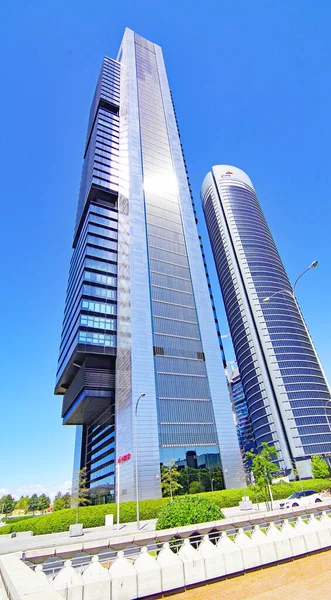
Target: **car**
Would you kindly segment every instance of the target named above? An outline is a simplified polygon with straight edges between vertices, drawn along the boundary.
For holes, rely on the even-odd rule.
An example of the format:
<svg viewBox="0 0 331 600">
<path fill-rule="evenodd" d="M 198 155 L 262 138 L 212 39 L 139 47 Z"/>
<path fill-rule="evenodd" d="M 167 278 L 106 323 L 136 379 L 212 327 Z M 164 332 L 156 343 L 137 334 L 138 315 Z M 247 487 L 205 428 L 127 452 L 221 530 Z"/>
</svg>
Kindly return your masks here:
<svg viewBox="0 0 331 600">
<path fill-rule="evenodd" d="M 290 495 L 287 499 L 280 502 L 280 508 L 286 509 L 300 506 L 322 502 L 322 498 L 320 494 L 319 494 L 314 490 L 305 490 L 300 492 L 296 492 Z"/>
</svg>

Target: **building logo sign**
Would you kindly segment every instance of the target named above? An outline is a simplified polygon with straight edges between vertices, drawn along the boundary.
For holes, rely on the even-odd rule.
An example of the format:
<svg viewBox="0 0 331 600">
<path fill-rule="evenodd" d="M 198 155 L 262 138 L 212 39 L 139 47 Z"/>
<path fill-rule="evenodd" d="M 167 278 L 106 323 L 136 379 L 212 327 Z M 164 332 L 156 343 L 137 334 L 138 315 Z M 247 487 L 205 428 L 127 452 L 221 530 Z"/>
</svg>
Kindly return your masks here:
<svg viewBox="0 0 331 600">
<path fill-rule="evenodd" d="M 119 457 L 117 463 L 118 461 L 118 464 L 125 462 L 131 458 L 131 454 L 129 453 L 128 453 L 124 455 Z"/>
</svg>

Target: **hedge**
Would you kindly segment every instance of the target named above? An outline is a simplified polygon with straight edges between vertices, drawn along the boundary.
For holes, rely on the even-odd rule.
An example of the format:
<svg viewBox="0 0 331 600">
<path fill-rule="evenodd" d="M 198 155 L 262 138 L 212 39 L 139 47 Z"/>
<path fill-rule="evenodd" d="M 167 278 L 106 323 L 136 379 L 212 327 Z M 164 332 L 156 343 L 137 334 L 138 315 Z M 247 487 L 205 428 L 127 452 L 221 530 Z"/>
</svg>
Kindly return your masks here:
<svg viewBox="0 0 331 600">
<path fill-rule="evenodd" d="M 219 507 L 208 498 L 202 497 L 200 493 L 199 495 L 189 495 L 176 497 L 173 502 L 168 503 L 161 511 L 158 517 L 156 525 L 156 529 L 159 530 L 199 523 L 219 520 L 224 518 L 224 515 Z"/>
<path fill-rule="evenodd" d="M 18 531 L 32 531 L 36 535 L 67 531 L 70 525 L 76 523 L 76 509 L 64 509 L 42 516 L 23 519 L 0 527 L 0 535 Z M 239 488 L 235 489 L 201 493 L 198 497 L 205 497 L 212 501 L 220 508 L 234 507 L 238 505 L 244 494 L 248 495 L 254 503 L 256 499 L 253 486 L 246 488 Z M 82 507 L 79 510 L 79 522 L 83 524 L 84 528 L 90 528 L 104 525 L 104 518 L 106 514 L 113 514 L 116 521 L 116 504 L 111 504 Z M 170 502 L 170 498 L 162 498 L 153 500 L 144 500 L 139 503 L 141 520 L 157 518 L 163 507 Z M 300 482 L 286 483 L 282 482 L 272 486 L 273 498 L 277 500 L 288 497 L 291 493 L 301 490 Z M 135 502 L 127 502 L 120 505 L 120 522 L 134 522 L 136 518 L 136 507 Z M 331 486 L 331 481 L 326 479 L 311 479 L 302 481 L 303 489 L 313 489 L 318 492 Z M 263 495 L 259 494 L 258 501 L 264 501 Z"/>
<path fill-rule="evenodd" d="M 3 518 L 3 520 L 6 524 L 10 524 L 26 519 L 36 518 L 42 515 L 34 515 L 31 514 L 27 515 L 20 515 L 11 517 L 7 517 Z"/>
</svg>

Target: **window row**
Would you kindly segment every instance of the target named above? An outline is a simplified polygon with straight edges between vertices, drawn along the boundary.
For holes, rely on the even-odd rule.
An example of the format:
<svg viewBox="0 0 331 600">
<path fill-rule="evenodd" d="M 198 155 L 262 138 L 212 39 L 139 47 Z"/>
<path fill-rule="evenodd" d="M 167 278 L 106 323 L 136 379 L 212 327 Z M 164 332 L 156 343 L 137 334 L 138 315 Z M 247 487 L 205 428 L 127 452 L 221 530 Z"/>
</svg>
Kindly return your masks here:
<svg viewBox="0 0 331 600">
<path fill-rule="evenodd" d="M 113 263 L 98 261 L 91 258 L 86 258 L 85 261 L 85 266 L 94 269 L 104 271 L 108 273 L 113 273 L 115 276 L 117 273 L 117 265 Z"/>
<path fill-rule="evenodd" d="M 116 337 L 115 335 L 87 332 L 79 331 L 79 342 L 89 344 L 102 346 L 109 347 L 116 347 Z"/>
<path fill-rule="evenodd" d="M 82 314 L 80 320 L 80 324 L 87 327 L 92 328 L 110 330 L 116 330 L 116 321 L 113 319 L 109 319 Z"/>
<path fill-rule="evenodd" d="M 84 284 L 82 292 L 86 295 L 116 300 L 117 294 L 116 296 L 116 291 L 112 289 L 100 288 L 92 285 L 88 285 Z"/>
</svg>

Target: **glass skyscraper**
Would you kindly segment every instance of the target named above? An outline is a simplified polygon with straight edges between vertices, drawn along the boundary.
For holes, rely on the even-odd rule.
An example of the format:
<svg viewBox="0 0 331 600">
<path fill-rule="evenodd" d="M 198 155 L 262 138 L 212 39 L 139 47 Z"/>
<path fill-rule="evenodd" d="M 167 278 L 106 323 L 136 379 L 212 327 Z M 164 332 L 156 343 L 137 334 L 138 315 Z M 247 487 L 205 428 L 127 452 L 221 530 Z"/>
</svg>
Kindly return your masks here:
<svg viewBox="0 0 331 600">
<path fill-rule="evenodd" d="M 254 437 L 258 448 L 265 442 L 274 444 L 279 452 L 280 468 L 285 471 L 295 467 L 301 477 L 311 477 L 311 456 L 331 453 L 331 416 L 329 387 L 300 310 L 293 295 L 292 288 L 249 177 L 238 168 L 223 165 L 213 167 L 203 181 L 201 196 L 230 329 L 245 394 Z M 268 296 L 270 301 L 263 302 Z"/>
<path fill-rule="evenodd" d="M 110 501 L 114 496 L 115 463 L 122 455 L 130 453 L 132 458 L 121 465 L 121 501 L 134 498 L 136 435 L 138 440 L 140 498 L 160 497 L 160 465 L 174 464 L 198 468 L 200 464 L 221 467 L 226 488 L 241 485 L 244 479 L 239 448 L 224 375 L 218 334 L 214 319 L 196 225 L 196 219 L 170 90 L 160 47 L 126 29 L 117 59 L 104 58 L 90 113 L 84 158 L 57 376 L 56 393 L 63 395 L 63 423 L 77 426 L 74 471 L 86 466 L 91 494 Z M 143 392 L 137 412 L 137 428 L 135 418 L 136 402 Z"/>
</svg>

